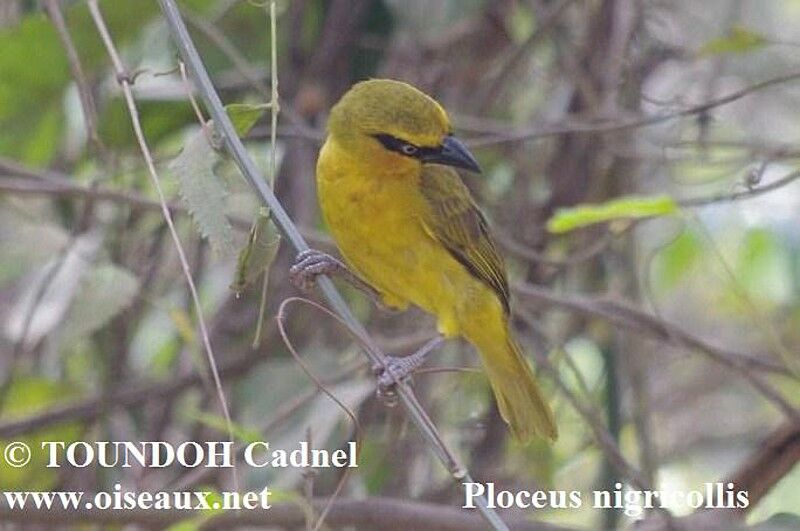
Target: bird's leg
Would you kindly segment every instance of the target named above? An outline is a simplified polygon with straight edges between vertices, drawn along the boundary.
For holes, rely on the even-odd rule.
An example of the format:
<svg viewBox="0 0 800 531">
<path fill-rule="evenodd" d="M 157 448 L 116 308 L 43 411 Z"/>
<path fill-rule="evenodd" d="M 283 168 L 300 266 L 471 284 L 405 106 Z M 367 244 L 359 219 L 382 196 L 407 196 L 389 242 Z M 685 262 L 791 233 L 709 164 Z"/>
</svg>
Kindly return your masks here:
<svg viewBox="0 0 800 531">
<path fill-rule="evenodd" d="M 290 282 L 299 289 L 307 291 L 313 287 L 320 275 L 338 276 L 365 294 L 380 308 L 386 308 L 378 292 L 368 284 L 349 270 L 345 264 L 326 253 L 315 249 L 308 249 L 298 253 L 294 265 L 290 268 L 289 275 Z"/>
<path fill-rule="evenodd" d="M 405 357 L 387 356 L 386 365 L 382 366 L 377 365 L 373 367 L 373 371 L 377 378 L 377 397 L 389 405 L 393 405 L 396 401 L 396 394 L 394 388 L 397 382 L 408 379 L 416 370 L 424 364 L 429 354 L 443 343 L 445 339 L 444 336 L 439 335 L 430 340 L 412 354 Z"/>
</svg>

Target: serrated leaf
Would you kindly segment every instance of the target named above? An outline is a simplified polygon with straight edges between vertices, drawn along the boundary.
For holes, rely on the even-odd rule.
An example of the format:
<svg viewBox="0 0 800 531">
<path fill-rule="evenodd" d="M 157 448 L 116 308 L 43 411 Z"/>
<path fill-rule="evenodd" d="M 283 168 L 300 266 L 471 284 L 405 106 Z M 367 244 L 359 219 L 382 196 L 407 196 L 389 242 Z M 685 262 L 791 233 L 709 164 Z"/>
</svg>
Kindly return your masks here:
<svg viewBox="0 0 800 531">
<path fill-rule="evenodd" d="M 132 273 L 125 269 L 109 263 L 96 266 L 87 272 L 78 288 L 78 291 L 67 313 L 62 327 L 64 331 L 63 342 L 69 344 L 99 329 L 132 303 L 139 289 L 139 281 Z"/>
<path fill-rule="evenodd" d="M 261 104 L 257 105 L 247 104 L 230 104 L 225 106 L 226 111 L 231 121 L 238 136 L 242 137 L 245 136 L 270 106 L 269 104 Z"/>
<path fill-rule="evenodd" d="M 263 273 L 267 271 L 272 264 L 277 254 L 280 245 L 281 237 L 271 218 L 267 209 L 261 208 L 250 231 L 247 242 L 239 254 L 234 280 L 230 287 L 235 293 L 240 293 Z"/>
<path fill-rule="evenodd" d="M 668 196 L 643 197 L 631 196 L 626 196 L 600 204 L 584 204 L 569 208 L 559 209 L 547 222 L 548 232 L 560 234 L 590 225 L 620 219 L 635 219 L 673 214 L 678 211 L 678 207 L 674 200 Z"/>
<path fill-rule="evenodd" d="M 768 41 L 764 36 L 741 26 L 733 26 L 727 36 L 714 39 L 704 44 L 697 53 L 701 56 L 708 56 L 729 53 L 741 54 L 756 50 L 766 45 Z"/>
<path fill-rule="evenodd" d="M 207 238 L 214 252 L 221 257 L 232 255 L 235 251 L 235 236 L 233 228 L 225 215 L 224 200 L 228 192 L 213 171 L 219 161 L 219 156 L 210 144 L 204 130 L 199 130 L 187 140 L 182 152 L 169 165 L 170 170 L 178 177 L 181 196 L 186 203 L 193 219 L 202 235 Z"/>
</svg>

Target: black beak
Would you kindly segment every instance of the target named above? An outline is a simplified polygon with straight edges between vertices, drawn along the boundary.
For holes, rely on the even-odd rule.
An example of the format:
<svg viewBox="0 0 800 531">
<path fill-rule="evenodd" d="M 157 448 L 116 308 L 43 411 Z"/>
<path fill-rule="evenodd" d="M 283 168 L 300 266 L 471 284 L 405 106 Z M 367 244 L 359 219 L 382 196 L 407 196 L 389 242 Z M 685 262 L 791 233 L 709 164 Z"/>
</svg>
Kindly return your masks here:
<svg viewBox="0 0 800 531">
<path fill-rule="evenodd" d="M 448 136 L 443 140 L 441 149 L 426 153 L 421 157 L 424 163 L 434 163 L 466 169 L 473 172 L 483 173 L 476 159 L 464 144 L 456 138 L 452 136 Z"/>
</svg>

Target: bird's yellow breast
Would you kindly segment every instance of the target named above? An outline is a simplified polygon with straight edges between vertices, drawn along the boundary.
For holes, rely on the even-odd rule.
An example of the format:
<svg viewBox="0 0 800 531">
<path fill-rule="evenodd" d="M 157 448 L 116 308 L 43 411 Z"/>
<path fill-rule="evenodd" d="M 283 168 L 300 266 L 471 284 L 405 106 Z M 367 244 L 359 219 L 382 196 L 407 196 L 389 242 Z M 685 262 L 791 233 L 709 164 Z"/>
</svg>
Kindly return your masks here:
<svg viewBox="0 0 800 531">
<path fill-rule="evenodd" d="M 399 165 L 390 161 L 371 160 L 369 164 L 350 156 L 329 139 L 322 148 L 317 167 L 318 196 L 324 218 L 342 254 L 356 272 L 380 292 L 386 305 L 402 309 L 412 303 L 437 316 L 439 331 L 448 336 L 460 335 L 463 309 L 487 299 L 488 289 L 468 273 L 426 229 L 423 220 L 426 207 L 425 200 L 419 189 L 419 167 Z"/>
</svg>

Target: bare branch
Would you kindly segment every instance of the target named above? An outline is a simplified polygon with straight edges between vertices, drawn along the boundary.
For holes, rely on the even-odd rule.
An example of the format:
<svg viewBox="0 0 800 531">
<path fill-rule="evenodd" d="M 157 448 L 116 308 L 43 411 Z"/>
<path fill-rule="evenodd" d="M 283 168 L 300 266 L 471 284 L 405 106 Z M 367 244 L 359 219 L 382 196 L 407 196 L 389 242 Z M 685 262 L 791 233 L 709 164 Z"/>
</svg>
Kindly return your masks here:
<svg viewBox="0 0 800 531">
<path fill-rule="evenodd" d="M 756 506 L 776 483 L 792 470 L 795 465 L 800 461 L 800 423 L 783 425 L 766 437 L 750 458 L 746 459 L 740 468 L 738 468 L 727 481 L 734 483 L 739 490 L 746 490 L 749 494 L 749 508 Z"/>
<path fill-rule="evenodd" d="M 132 81 L 120 58 L 99 8 L 97 0 L 88 0 L 89 11 L 110 57 L 119 83 L 121 85 L 136 137 L 153 183 L 158 195 L 163 214 L 176 248 L 181 266 L 191 295 L 201 334 L 202 340 L 215 385 L 221 409 L 227 425 L 229 438 L 233 441 L 233 430 L 231 417 L 216 362 L 198 293 L 192 277 L 190 267 L 172 219 L 160 182 L 153 158 L 145 138 L 132 89 Z M 233 471 L 234 484 L 238 483 L 234 466 Z"/>
<path fill-rule="evenodd" d="M 677 204 L 682 207 L 700 207 L 725 202 L 732 202 L 740 200 L 753 198 L 769 192 L 776 190 L 793 182 L 800 178 L 800 171 L 796 171 L 790 173 L 783 177 L 763 186 L 754 187 L 749 189 L 727 194 L 721 194 L 708 197 L 691 198 L 678 200 Z"/>
<path fill-rule="evenodd" d="M 71 404 L 50 409 L 42 413 L 19 419 L 6 421 L 0 425 L 0 438 L 8 438 L 29 433 L 54 424 L 73 421 L 91 422 L 101 414 L 107 413 L 110 407 L 130 408 L 154 401 L 161 401 L 204 383 L 203 373 L 195 372 L 165 382 L 131 383 L 126 387 L 110 393 L 105 393 Z M 245 356 L 222 365 L 219 369 L 221 377 L 233 378 L 245 375 L 255 364 L 264 358 L 258 353 L 251 351 Z"/>
<path fill-rule="evenodd" d="M 185 62 L 193 75 L 195 83 L 210 113 L 227 149 L 260 199 L 271 211 L 273 217 L 297 251 L 307 250 L 308 246 L 295 225 L 273 193 L 241 142 L 216 92 L 179 12 L 174 0 L 158 0 L 173 37 Z M 404 380 L 395 380 L 397 393 L 414 423 L 422 433 L 431 449 L 454 478 L 459 481 L 471 481 L 467 469 L 462 465 L 442 439 L 435 425 L 422 407 L 410 386 Z M 321 276 L 318 285 L 333 309 L 353 333 L 360 337 L 366 346 L 365 353 L 374 364 L 386 368 L 387 364 L 386 357 L 356 318 L 329 278 Z M 482 515 L 494 529 L 508 529 L 496 512 L 488 508 L 485 498 L 481 497 L 477 502 Z"/>
<path fill-rule="evenodd" d="M 482 147 L 499 144 L 533 140 L 541 138 L 577 133 L 589 133 L 614 132 L 639 128 L 653 125 L 680 118 L 704 113 L 714 108 L 734 102 L 754 93 L 776 85 L 786 83 L 800 79 L 800 71 L 760 82 L 725 96 L 679 110 L 650 116 L 636 117 L 625 120 L 612 120 L 582 121 L 581 117 L 572 117 L 556 124 L 546 124 L 536 127 L 508 131 L 507 133 L 489 135 L 472 139 L 466 143 L 472 147 Z"/>
<path fill-rule="evenodd" d="M 734 371 L 745 379 L 766 398 L 775 405 L 790 419 L 800 423 L 800 412 L 759 376 L 753 373 L 752 369 L 790 376 L 789 371 L 784 367 L 771 362 L 740 353 L 732 352 L 710 344 L 704 340 L 687 332 L 676 325 L 659 319 L 638 309 L 627 303 L 618 300 L 564 297 L 535 286 L 517 283 L 513 287 L 515 291 L 529 300 L 553 304 L 589 315 L 602 318 L 631 329 L 683 347 L 694 348 L 725 367 Z"/>
<path fill-rule="evenodd" d="M 423 529 L 427 531 L 484 531 L 487 523 L 476 513 L 441 505 L 379 497 L 370 497 L 362 500 L 340 500 L 333 505 L 327 519 L 330 526 L 341 527 L 353 526 L 364 529 Z M 114 525 L 138 524 L 142 526 L 162 528 L 180 521 L 198 517 L 198 511 L 168 510 L 157 511 L 136 509 L 123 511 L 104 511 L 96 508 L 90 509 L 65 510 L 54 507 L 46 511 L 27 510 L 23 511 L 9 509 L 4 503 L 0 508 L 0 517 L 3 521 L 52 526 L 73 524 Z M 222 529 L 227 530 L 244 526 L 291 528 L 302 528 L 305 522 L 305 512 L 297 503 L 274 503 L 271 508 L 242 511 L 228 511 L 205 522 L 200 529 Z M 570 531 L 570 528 L 531 521 L 526 515 L 509 511 L 508 522 L 515 531 Z M 321 509 L 328 500 L 314 500 L 312 506 L 317 510 Z"/>
<path fill-rule="evenodd" d="M 105 147 L 99 138 L 97 112 L 92 91 L 81 64 L 80 59 L 69 31 L 58 0 L 45 0 L 43 5 L 55 28 L 66 53 L 71 73 L 77 87 L 86 127 L 88 137 L 94 146 L 97 153 L 102 155 L 105 151 Z"/>
</svg>

